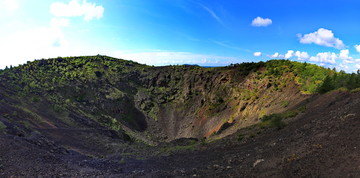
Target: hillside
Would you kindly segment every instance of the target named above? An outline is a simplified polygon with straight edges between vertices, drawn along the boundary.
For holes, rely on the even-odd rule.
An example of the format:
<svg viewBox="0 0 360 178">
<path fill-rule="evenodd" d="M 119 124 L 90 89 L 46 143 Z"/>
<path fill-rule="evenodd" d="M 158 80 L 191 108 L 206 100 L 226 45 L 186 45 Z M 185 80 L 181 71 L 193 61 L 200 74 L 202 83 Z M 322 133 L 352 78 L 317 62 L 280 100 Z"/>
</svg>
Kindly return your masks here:
<svg viewBox="0 0 360 178">
<path fill-rule="evenodd" d="M 357 165 L 360 160 L 356 160 L 356 124 L 358 117 L 360 74 L 348 74 L 310 64 L 294 62 L 286 60 L 274 60 L 266 62 L 236 64 L 225 67 L 203 68 L 198 66 L 184 65 L 157 67 L 148 66 L 129 61 L 99 55 L 93 56 L 58 58 L 34 61 L 20 66 L 0 71 L 0 156 L 0 174 L 5 176 L 42 175 L 85 176 L 89 175 L 154 176 L 189 176 L 195 174 L 206 176 L 285 176 L 322 176 L 331 175 L 327 168 L 335 168 L 334 163 L 325 156 L 330 153 L 342 162 Z M 357 167 L 347 166 L 344 170 L 351 175 L 356 175 L 359 171 Z M 347 160 L 338 154 L 344 151 L 348 152 L 352 158 Z M 316 173 L 310 169 L 314 164 L 320 166 Z M 338 167 L 334 172 L 341 176 L 342 170 Z M 244 171 L 236 171 L 235 166 L 241 166 Z M 47 169 L 54 170 L 53 173 L 46 172 Z M 190 156 L 195 158 L 189 163 Z M 318 165 L 322 160 L 325 165 Z M 315 160 L 314 155 L 321 157 Z M 205 162 L 201 167 L 195 167 Z M 274 169 L 280 165 L 281 169 Z"/>
</svg>

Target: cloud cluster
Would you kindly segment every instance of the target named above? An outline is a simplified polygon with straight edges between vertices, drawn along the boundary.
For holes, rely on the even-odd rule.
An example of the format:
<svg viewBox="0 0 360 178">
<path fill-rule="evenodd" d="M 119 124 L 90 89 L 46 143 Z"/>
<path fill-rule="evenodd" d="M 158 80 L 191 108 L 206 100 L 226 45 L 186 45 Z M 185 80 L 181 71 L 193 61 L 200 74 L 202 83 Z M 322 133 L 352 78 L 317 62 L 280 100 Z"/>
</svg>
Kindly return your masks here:
<svg viewBox="0 0 360 178">
<path fill-rule="evenodd" d="M 286 58 L 284 59 L 288 59 L 292 57 L 292 55 L 293 57 L 295 52 L 292 50 L 288 50 L 288 52 L 286 53 L 284 57 Z"/>
<path fill-rule="evenodd" d="M 19 10 L 20 6 L 19 0 L 0 0 L 0 21 L 6 20 L 6 18 L 11 17 L 9 16 L 15 15 L 18 10 Z"/>
<path fill-rule="evenodd" d="M 257 57 L 262 56 L 262 53 L 260 52 L 255 52 L 254 51 L 253 56 Z"/>
<path fill-rule="evenodd" d="M 311 56 L 306 52 L 296 51 L 296 52 L 292 50 L 287 50 L 289 51 L 285 54 L 285 58 L 288 59 L 289 59 L 296 56 L 297 60 L 304 61 L 308 61 L 322 63 L 334 64 L 336 63 L 336 59 L 340 59 L 339 58 L 335 53 L 327 52 L 319 53 L 315 56 Z"/>
<path fill-rule="evenodd" d="M 294 56 L 296 56 L 298 60 L 302 61 L 306 60 L 310 58 L 310 56 L 307 52 L 303 52 L 297 51 L 294 53 Z"/>
<path fill-rule="evenodd" d="M 338 56 L 333 52 L 321 52 L 323 53 L 319 53 L 315 56 L 313 56 L 306 60 L 308 60 L 314 62 L 322 63 L 327 64 L 334 64 L 336 63 L 336 59 L 338 59 Z"/>
<path fill-rule="evenodd" d="M 359 52 L 360 54 L 360 45 L 356 45 L 354 46 L 358 53 Z"/>
<path fill-rule="evenodd" d="M 265 18 L 265 19 L 261 17 L 257 17 L 252 21 L 251 25 L 257 27 L 264 27 L 268 26 L 272 24 L 272 20 L 268 18 Z"/>
<path fill-rule="evenodd" d="M 18 0 L 1 0 L 0 2 L 0 6 L 6 10 L 7 11 L 13 12 L 14 11 L 18 9 L 20 5 L 19 4 Z"/>
<path fill-rule="evenodd" d="M 15 30 L 11 33 L 1 36 L 0 47 L 2 54 L 5 60 L 0 60 L 0 68 L 5 68 L 5 66 L 22 64 L 28 60 L 60 56 L 87 55 L 98 54 L 100 50 L 99 47 L 95 49 L 89 49 L 85 46 L 80 46 L 74 47 L 70 39 L 67 39 L 64 30 L 64 28 L 69 26 L 71 18 L 69 17 L 82 16 L 86 22 L 95 18 L 100 18 L 103 16 L 104 8 L 93 3 L 90 3 L 85 0 L 80 1 L 74 0 L 69 1 L 68 5 L 61 2 L 54 2 L 49 8 L 53 16 L 51 20 L 46 24 L 37 27 L 24 25 L 20 28 Z M 8 11 L 18 9 L 21 5 L 19 0 L 0 0 L 0 10 L 7 8 Z M 12 27 L 2 26 L 3 30 L 7 28 L 11 29 Z M 25 22 L 19 21 L 20 24 L 26 24 Z M 3 14 L 0 14 L 0 19 Z"/>
<path fill-rule="evenodd" d="M 51 5 L 50 10 L 51 14 L 52 14 L 57 17 L 76 17 L 83 16 L 85 21 L 89 21 L 95 18 L 99 19 L 103 17 L 104 9 L 102 6 L 98 6 L 94 3 L 90 3 L 85 0 L 82 1 L 82 3 L 79 3 L 79 0 L 72 0 L 67 4 L 60 2 L 56 2 Z"/>
<path fill-rule="evenodd" d="M 330 30 L 322 28 L 319 28 L 318 30 L 312 33 L 306 34 L 304 35 L 298 34 L 299 39 L 300 43 L 305 44 L 311 44 L 313 43 L 321 46 L 332 47 L 340 50 L 339 54 L 332 52 L 322 52 L 318 53 L 314 56 L 310 56 L 307 52 L 303 52 L 290 50 L 285 54 L 285 58 L 289 59 L 293 57 L 297 57 L 297 60 L 314 62 L 320 65 L 335 66 L 340 69 L 352 72 L 360 68 L 360 59 L 355 59 L 350 56 L 350 52 L 344 44 L 343 41 L 335 37 L 334 33 Z M 360 54 L 360 45 L 355 45 L 354 47 Z"/>
<path fill-rule="evenodd" d="M 232 63 L 237 63 L 240 59 L 236 57 L 226 56 L 221 56 L 201 54 L 198 54 L 186 52 L 160 51 L 140 52 L 139 53 L 133 52 L 127 52 L 119 51 L 115 52 L 111 55 L 115 57 L 131 60 L 146 64 L 153 65 L 158 65 L 181 64 L 195 64 L 216 65 L 220 66 L 224 65 L 228 65 Z"/>
<path fill-rule="evenodd" d="M 69 19 L 63 18 L 53 18 L 52 20 L 51 18 L 50 25 L 50 26 L 55 27 L 65 27 L 69 25 L 70 23 Z"/>
<path fill-rule="evenodd" d="M 338 49 L 344 49 L 345 47 L 344 43 L 340 39 L 335 37 L 333 32 L 331 30 L 323 29 L 325 28 L 321 28 L 316 31 L 312 33 L 306 34 L 305 35 L 299 34 L 298 35 L 300 42 L 301 43 L 305 44 L 309 44 L 313 43 L 321 46 L 332 47 Z"/>
<path fill-rule="evenodd" d="M 269 56 L 272 58 L 281 58 L 283 56 L 281 55 L 277 52 L 272 55 Z"/>
<path fill-rule="evenodd" d="M 313 62 L 323 66 L 330 66 L 335 67 L 339 69 L 348 71 L 349 72 L 353 72 L 360 68 L 360 59 L 354 59 L 354 58 L 350 56 L 350 51 L 348 49 L 340 50 L 339 54 L 332 52 L 322 52 L 318 53 L 314 56 L 310 56 L 307 52 L 288 50 L 286 54 L 284 55 L 278 53 L 274 54 L 281 57 L 283 56 L 286 58 L 284 59 L 289 59 L 293 58 L 297 60 L 302 61 Z M 272 57 L 275 55 L 271 55 L 268 57 Z"/>
</svg>

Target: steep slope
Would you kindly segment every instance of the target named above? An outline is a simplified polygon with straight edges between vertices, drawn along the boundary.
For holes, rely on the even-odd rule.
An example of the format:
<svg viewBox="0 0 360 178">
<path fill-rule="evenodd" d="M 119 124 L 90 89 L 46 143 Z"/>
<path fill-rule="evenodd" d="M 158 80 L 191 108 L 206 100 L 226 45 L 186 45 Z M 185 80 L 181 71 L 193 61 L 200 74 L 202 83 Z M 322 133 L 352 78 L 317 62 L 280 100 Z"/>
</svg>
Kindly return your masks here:
<svg viewBox="0 0 360 178">
<path fill-rule="evenodd" d="M 340 88 L 342 92 L 332 92 L 322 95 L 313 93 L 323 92 L 342 87 L 350 89 L 360 87 L 360 74 L 347 74 L 309 64 L 280 60 L 256 63 L 245 63 L 216 68 L 206 68 L 188 65 L 153 67 L 105 56 L 86 56 L 39 60 L 17 67 L 0 71 L 0 175 L 9 176 L 39 175 L 56 176 L 67 172 L 69 176 L 86 176 L 90 175 L 105 176 L 124 176 L 153 175 L 157 177 L 164 175 L 172 176 L 197 174 L 208 176 L 238 175 L 242 176 L 309 175 L 316 176 L 323 175 L 327 168 L 333 168 L 335 172 L 340 170 L 331 165 L 320 166 L 319 172 L 314 172 L 310 169 L 319 162 L 310 157 L 319 154 L 326 163 L 335 164 L 326 158 L 328 152 L 346 164 L 357 164 L 356 160 L 345 160 L 339 155 L 341 150 L 356 156 L 356 151 L 349 149 L 357 143 L 356 139 L 346 134 L 356 131 L 359 96 L 356 89 L 351 93 Z M 356 168 L 349 165 L 345 170 L 351 175 Z M 230 168 L 218 165 L 228 161 Z M 345 145 L 343 149 L 338 148 L 339 143 Z M 232 163 L 235 158 L 243 161 Z M 340 141 L 330 139 L 340 137 Z M 241 169 L 232 169 L 235 165 Z M 305 147 L 300 144 L 306 143 Z"/>
<path fill-rule="evenodd" d="M 280 130 L 272 129 L 245 128 L 240 130 L 235 134 L 212 143 L 202 146 L 195 151 L 179 153 L 163 157 L 155 157 L 147 161 L 135 170 L 143 170 L 142 175 L 138 172 L 130 173 L 127 175 L 134 176 L 146 175 L 154 177 L 196 176 L 205 177 L 339 177 L 343 176 L 350 177 L 359 177 L 360 173 L 359 145 L 360 141 L 358 136 L 360 133 L 359 127 L 360 121 L 360 112 L 359 108 L 360 100 L 360 93 L 354 93 L 336 91 L 321 95 L 317 95 L 312 98 L 306 106 L 306 111 L 293 118 L 286 119 L 287 126 Z"/>
<path fill-rule="evenodd" d="M 120 177 L 240 177 L 339 177 L 343 176 L 356 177 L 360 176 L 359 163 L 359 125 L 360 120 L 359 115 L 360 93 L 353 93 L 336 91 L 322 95 L 317 95 L 310 99 L 305 112 L 294 117 L 284 120 L 289 125 L 280 130 L 270 128 L 260 129 L 255 127 L 245 128 L 232 135 L 211 143 L 198 145 L 191 150 L 185 150 L 179 153 L 172 153 L 166 156 L 160 155 L 134 159 L 129 159 L 122 156 L 124 152 L 120 153 L 116 156 L 105 157 L 106 159 L 83 155 L 57 147 L 53 142 L 47 142 L 45 138 L 36 138 L 37 136 L 12 137 L 8 134 L 0 133 L 0 176 L 44 176 L 87 177 L 91 176 Z M 147 148 L 142 152 L 136 152 L 137 155 L 149 155 L 151 148 Z M 6 127 L 3 131 L 9 132 L 10 128 Z M 176 146 L 178 150 L 182 146 Z"/>
<path fill-rule="evenodd" d="M 295 80 L 296 74 L 285 70 L 291 62 L 285 61 L 276 65 L 284 68 L 269 71 L 267 66 L 273 63 L 251 63 L 231 66 L 223 68 L 204 68 L 196 66 L 181 66 L 151 67 L 128 61 L 102 56 L 61 58 L 36 61 L 13 69 L 2 72 L 0 89 L 1 93 L 1 114 L 12 121 L 23 124 L 30 128 L 41 129 L 45 132 L 49 132 L 49 129 L 83 129 L 112 130 L 124 137 L 130 134 L 135 139 L 139 139 L 149 143 L 168 141 L 184 137 L 191 137 L 200 138 L 213 136 L 218 133 L 221 137 L 234 133 L 237 129 L 257 123 L 262 116 L 295 108 L 309 96 L 301 94 L 300 85 Z"/>
</svg>

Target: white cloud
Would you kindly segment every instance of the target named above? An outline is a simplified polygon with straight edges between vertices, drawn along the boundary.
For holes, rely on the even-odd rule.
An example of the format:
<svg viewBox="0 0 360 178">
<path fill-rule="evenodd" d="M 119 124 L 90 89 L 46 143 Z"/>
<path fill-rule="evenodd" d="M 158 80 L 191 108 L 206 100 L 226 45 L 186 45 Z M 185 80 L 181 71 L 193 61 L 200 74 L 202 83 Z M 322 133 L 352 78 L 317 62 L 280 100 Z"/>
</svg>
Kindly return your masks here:
<svg viewBox="0 0 360 178">
<path fill-rule="evenodd" d="M 254 52 L 253 55 L 257 57 L 262 56 L 262 53 L 260 52 Z"/>
<path fill-rule="evenodd" d="M 276 53 L 275 53 L 272 55 L 269 56 L 272 58 L 277 58 L 281 56 L 277 51 Z"/>
<path fill-rule="evenodd" d="M 197 54 L 186 52 L 161 51 L 139 52 L 129 52 L 117 51 L 111 54 L 112 56 L 124 59 L 136 61 L 140 63 L 151 65 L 157 65 L 180 64 L 197 64 L 201 65 L 202 64 L 223 65 L 227 65 L 231 63 L 236 63 L 240 61 L 240 59 L 236 57 L 226 56 L 221 56 L 201 54 Z"/>
<path fill-rule="evenodd" d="M 50 25 L 53 27 L 65 27 L 69 25 L 70 24 L 69 19 L 61 18 L 54 18 L 52 19 L 51 20 Z"/>
<path fill-rule="evenodd" d="M 347 49 L 345 50 L 341 50 L 339 56 L 339 58 L 344 59 L 349 59 L 349 50 Z"/>
<path fill-rule="evenodd" d="M 62 28 L 70 25 L 70 19 L 65 17 L 79 16 L 83 16 L 84 20 L 90 20 L 94 18 L 101 18 L 104 10 L 102 6 L 95 6 L 97 4 L 89 3 L 85 0 L 80 1 L 72 0 L 70 3 L 66 4 L 59 2 L 51 4 L 50 11 L 54 16 L 48 24 L 36 27 L 23 25 L 15 30 L 4 28 L 8 31 L 4 34 L 0 34 L 0 44 L 1 54 L 5 60 L 0 60 L 0 69 L 10 65 L 19 65 L 31 60 L 61 56 L 95 55 L 98 54 L 109 54 L 109 49 L 105 49 L 95 45 L 82 44 L 76 43 L 76 39 L 66 39 L 64 32 Z M 21 0 L 0 0 L 0 11 L 6 11 L 4 10 L 6 3 L 17 3 Z M 6 6 L 13 10 L 19 6 L 11 5 Z M 18 24 L 27 24 L 23 21 L 19 21 Z M 3 12 L 0 17 L 5 16 Z"/>
<path fill-rule="evenodd" d="M 310 57 L 310 55 L 306 52 L 296 51 L 296 52 L 292 50 L 287 50 L 289 51 L 285 54 L 285 58 L 288 59 L 289 59 L 293 57 L 297 57 L 297 60 L 304 61 L 304 60 L 308 60 Z"/>
<path fill-rule="evenodd" d="M 201 4 L 199 4 L 202 8 L 206 10 L 213 18 L 221 24 L 224 25 L 223 21 L 221 19 L 214 11 L 207 7 Z"/>
<path fill-rule="evenodd" d="M 356 64 L 355 67 L 358 69 L 360 69 L 360 64 Z"/>
<path fill-rule="evenodd" d="M 341 50 L 339 55 L 339 59 L 343 60 L 344 63 L 354 63 L 354 59 L 353 58 L 349 56 L 349 50 L 347 49 L 345 50 Z"/>
<path fill-rule="evenodd" d="M 8 21 L 9 19 L 9 17 L 14 16 L 18 11 L 20 7 L 20 3 L 19 0 L 0 0 L 0 22 Z M 4 26 L 0 27 L 3 28 L 3 27 Z"/>
<path fill-rule="evenodd" d="M 99 46 L 88 44 L 82 44 L 80 45 L 71 39 L 67 39 L 64 33 L 61 28 L 57 28 L 53 26 L 48 25 L 41 27 L 24 29 L 18 32 L 14 32 L 8 35 L 0 41 L 0 47 L 1 51 L 2 59 L 0 59 L 0 69 L 2 69 L 6 66 L 23 64 L 27 62 L 36 59 L 48 58 L 52 58 L 60 56 L 71 56 L 92 55 L 103 54 L 110 55 L 109 49 Z"/>
<path fill-rule="evenodd" d="M 17 10 L 18 8 L 19 10 L 20 5 L 18 0 L 1 0 L 0 3 L 0 7 L 4 8 L 7 11 L 12 12 Z"/>
<path fill-rule="evenodd" d="M 338 38 L 336 38 L 335 39 L 334 34 L 331 30 L 323 29 L 325 28 L 320 28 L 315 32 L 303 35 L 303 37 L 300 33 L 298 36 L 300 41 L 300 43 L 306 44 L 310 44 L 313 43 L 319 45 L 329 47 L 333 47 L 337 49 L 344 49 L 345 47 L 344 43 Z"/>
<path fill-rule="evenodd" d="M 265 19 L 261 17 L 257 17 L 252 21 L 251 25 L 257 27 L 263 27 L 261 26 L 265 27 L 268 26 L 272 24 L 272 20 L 268 18 L 265 18 Z"/>
<path fill-rule="evenodd" d="M 344 64 L 339 64 L 338 67 L 338 69 L 342 70 L 347 71 L 349 70 L 349 66 Z"/>
<path fill-rule="evenodd" d="M 93 19 L 94 18 L 99 19 L 103 17 L 104 9 L 102 6 L 98 6 L 94 3 L 90 3 L 85 0 L 81 3 L 77 2 L 80 0 L 73 0 L 66 4 L 65 4 L 61 2 L 56 2 L 51 5 L 50 10 L 50 11 L 54 16 L 59 17 L 69 17 L 84 16 L 84 20 L 89 21 Z"/>
<path fill-rule="evenodd" d="M 310 56 L 307 52 L 303 52 L 297 51 L 294 53 L 294 56 L 298 57 L 297 58 L 297 60 L 302 60 L 300 61 L 307 60 L 311 57 Z"/>
<path fill-rule="evenodd" d="M 338 54 L 333 52 L 324 52 L 318 53 L 314 56 L 310 56 L 307 52 L 296 51 L 295 53 L 293 50 L 288 50 L 288 52 L 284 55 L 286 59 L 295 58 L 300 61 L 307 61 L 312 63 L 316 63 L 318 65 L 331 68 L 335 67 L 339 70 L 344 70 L 348 72 L 357 72 L 360 66 L 360 59 L 354 59 L 354 58 L 350 56 L 350 51 L 347 49 L 343 50 L 341 50 Z M 282 56 L 281 54 L 276 53 L 273 55 L 268 57 L 273 57 L 277 55 Z"/>
<path fill-rule="evenodd" d="M 61 56 L 64 51 L 58 51 L 66 47 L 66 41 L 63 32 L 58 28 L 46 26 L 42 27 L 34 28 L 30 29 L 26 29 L 19 32 L 14 32 L 13 34 L 9 34 L 4 40 L 5 41 L 0 41 L 0 48 L 2 51 L 2 56 L 7 60 L 0 60 L 0 68 L 4 68 L 5 66 L 22 64 L 29 60 L 38 59 L 46 57 L 56 57 L 56 55 Z"/>
<path fill-rule="evenodd" d="M 336 63 L 336 59 L 338 58 L 336 54 L 332 52 L 333 53 L 329 52 L 322 52 L 324 53 L 319 53 L 315 56 L 313 56 L 308 59 L 309 61 L 323 63 L 334 64 Z"/>
<path fill-rule="evenodd" d="M 358 53 L 359 52 L 360 54 L 360 45 L 356 45 L 354 46 Z"/>
<path fill-rule="evenodd" d="M 285 54 L 285 58 L 288 59 L 294 56 L 294 51 L 292 50 L 287 50 L 289 51 Z"/>
</svg>

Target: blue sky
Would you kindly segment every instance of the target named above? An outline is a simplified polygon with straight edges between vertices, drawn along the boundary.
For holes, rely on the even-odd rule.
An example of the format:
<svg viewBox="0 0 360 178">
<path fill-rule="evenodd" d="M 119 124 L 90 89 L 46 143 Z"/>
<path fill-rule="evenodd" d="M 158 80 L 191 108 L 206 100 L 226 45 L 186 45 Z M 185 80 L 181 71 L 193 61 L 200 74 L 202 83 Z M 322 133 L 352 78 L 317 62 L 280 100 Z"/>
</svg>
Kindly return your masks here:
<svg viewBox="0 0 360 178">
<path fill-rule="evenodd" d="M 265 61 L 271 59 L 285 58 L 296 61 L 307 62 L 350 72 L 360 69 L 360 8 L 360 1 L 352 0 L 321 0 L 317 1 L 303 0 L 265 0 L 261 1 L 247 0 L 137 0 L 0 0 L 0 54 L 0 68 L 11 65 L 15 66 L 36 59 L 63 56 L 92 55 L 100 54 L 132 60 L 151 65 L 185 64 L 197 64 L 205 66 L 223 66 L 233 63 Z"/>
</svg>

